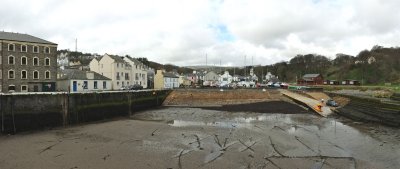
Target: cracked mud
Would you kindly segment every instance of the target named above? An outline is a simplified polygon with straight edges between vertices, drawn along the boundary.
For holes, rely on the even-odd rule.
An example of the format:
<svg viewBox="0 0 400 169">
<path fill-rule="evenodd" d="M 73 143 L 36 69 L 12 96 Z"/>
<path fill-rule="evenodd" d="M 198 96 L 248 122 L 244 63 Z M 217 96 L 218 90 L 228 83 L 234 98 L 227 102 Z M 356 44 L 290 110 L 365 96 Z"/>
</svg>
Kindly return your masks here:
<svg viewBox="0 0 400 169">
<path fill-rule="evenodd" d="M 0 137 L 0 150 L 5 153 L 0 153 L 0 168 L 143 168 L 239 168 L 280 168 L 285 169 L 298 168 L 398 168 L 400 164 L 400 130 L 376 125 L 354 123 L 348 120 L 335 117 L 323 118 L 311 113 L 297 112 L 283 114 L 247 112 L 235 112 L 220 110 L 180 107 L 169 107 L 161 109 L 145 111 L 135 115 L 130 118 L 53 130 Z"/>
</svg>

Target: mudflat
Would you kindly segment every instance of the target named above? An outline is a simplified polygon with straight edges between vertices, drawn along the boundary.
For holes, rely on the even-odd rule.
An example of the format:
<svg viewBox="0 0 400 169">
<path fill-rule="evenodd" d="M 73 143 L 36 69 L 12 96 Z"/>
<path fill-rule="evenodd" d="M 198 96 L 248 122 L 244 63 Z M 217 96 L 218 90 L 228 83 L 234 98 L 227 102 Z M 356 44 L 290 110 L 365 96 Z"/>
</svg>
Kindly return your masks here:
<svg viewBox="0 0 400 169">
<path fill-rule="evenodd" d="M 180 107 L 165 107 L 159 109 L 140 112 L 128 118 L 117 119 L 110 121 L 94 123 L 71 127 L 6 136 L 0 136 L 0 168 L 112 168 L 175 168 L 293 168 L 398 168 L 400 164 L 400 130 L 376 125 L 356 123 L 337 117 L 324 118 L 308 112 L 279 113 L 271 112 L 257 113 L 250 110 L 243 112 L 233 112 L 228 110 L 209 110 L 200 108 Z"/>
</svg>

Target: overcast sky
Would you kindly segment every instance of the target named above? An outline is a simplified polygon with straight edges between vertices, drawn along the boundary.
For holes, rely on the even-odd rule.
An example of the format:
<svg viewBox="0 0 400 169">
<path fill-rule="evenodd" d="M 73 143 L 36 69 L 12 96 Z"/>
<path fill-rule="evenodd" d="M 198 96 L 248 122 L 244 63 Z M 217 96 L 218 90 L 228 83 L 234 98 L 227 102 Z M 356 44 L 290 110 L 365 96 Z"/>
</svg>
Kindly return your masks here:
<svg viewBox="0 0 400 169">
<path fill-rule="evenodd" d="M 356 56 L 361 50 L 370 49 L 377 44 L 389 47 L 400 46 L 400 1 L 396 0 L 222 0 L 102 0 L 17 0 L 1 0 L 0 7 L 0 26 L 5 31 L 24 33 L 30 34 L 53 42 L 58 44 L 58 49 L 75 49 L 75 38 L 78 38 L 78 51 L 102 54 L 106 53 L 139 57 L 146 57 L 150 60 L 162 63 L 169 63 L 181 66 L 188 65 L 205 65 L 207 56 L 209 65 L 231 65 L 241 66 L 250 64 L 261 65 L 272 64 L 283 60 L 287 61 L 297 54 L 317 53 L 333 58 L 336 53 L 344 53 Z"/>
</svg>

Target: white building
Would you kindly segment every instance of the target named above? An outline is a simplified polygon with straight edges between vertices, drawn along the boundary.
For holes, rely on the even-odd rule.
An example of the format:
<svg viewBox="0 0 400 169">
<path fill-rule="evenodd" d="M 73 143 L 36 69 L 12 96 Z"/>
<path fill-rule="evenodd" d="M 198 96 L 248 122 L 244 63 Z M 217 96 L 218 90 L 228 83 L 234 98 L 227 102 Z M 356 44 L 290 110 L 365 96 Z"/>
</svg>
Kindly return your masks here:
<svg viewBox="0 0 400 169">
<path fill-rule="evenodd" d="M 138 84 L 142 86 L 144 87 L 142 88 L 148 88 L 147 80 L 147 75 L 148 67 L 138 60 L 128 56 L 125 56 L 123 59 L 128 63 L 131 65 L 132 69 L 130 74 L 132 75 L 131 82 L 133 84 Z"/>
<path fill-rule="evenodd" d="M 74 92 L 80 92 L 97 91 L 112 90 L 111 85 L 112 81 L 108 78 L 97 73 L 92 71 L 84 71 L 77 69 L 65 69 L 60 72 L 58 76 L 57 83 L 57 91 Z"/>
<path fill-rule="evenodd" d="M 232 83 L 233 79 L 234 78 L 230 75 L 228 71 L 225 71 L 224 74 L 219 77 L 219 81 L 221 84 Z"/>
<path fill-rule="evenodd" d="M 118 90 L 123 87 L 126 86 L 132 85 L 131 76 L 132 70 L 132 66 L 121 57 L 119 56 L 105 54 L 104 56 L 100 58 L 93 58 L 89 65 L 90 66 L 90 70 L 98 73 L 112 80 L 112 90 Z"/>
</svg>

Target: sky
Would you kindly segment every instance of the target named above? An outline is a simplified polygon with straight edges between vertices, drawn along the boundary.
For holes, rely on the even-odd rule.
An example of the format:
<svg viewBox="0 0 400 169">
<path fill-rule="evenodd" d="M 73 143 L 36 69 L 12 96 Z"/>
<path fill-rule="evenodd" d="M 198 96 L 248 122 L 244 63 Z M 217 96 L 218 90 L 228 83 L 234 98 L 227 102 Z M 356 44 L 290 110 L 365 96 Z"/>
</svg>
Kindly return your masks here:
<svg viewBox="0 0 400 169">
<path fill-rule="evenodd" d="M 321 54 L 333 59 L 337 53 L 356 55 L 362 50 L 371 49 L 375 44 L 387 47 L 398 47 L 400 40 L 400 1 L 396 0 L 111 0 L 1 0 L 0 11 L 0 31 L 26 33 L 58 44 L 58 49 L 66 49 L 75 50 L 75 39 L 77 39 L 78 50 L 87 53 L 127 55 L 134 57 L 146 57 L 150 60 L 165 64 L 172 64 L 180 66 L 209 65 L 237 66 L 252 65 L 267 65 L 282 61 L 287 61 L 298 54 Z"/>
</svg>

